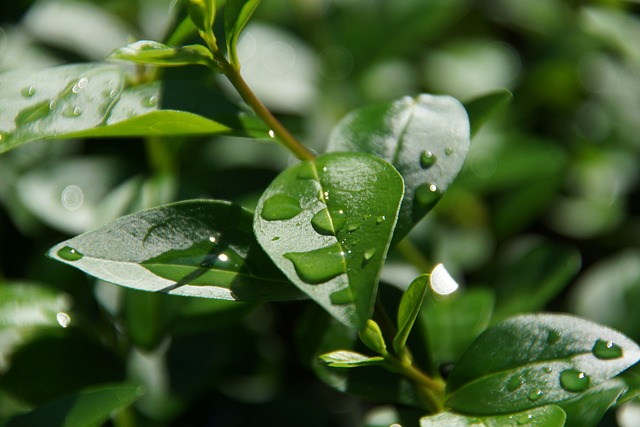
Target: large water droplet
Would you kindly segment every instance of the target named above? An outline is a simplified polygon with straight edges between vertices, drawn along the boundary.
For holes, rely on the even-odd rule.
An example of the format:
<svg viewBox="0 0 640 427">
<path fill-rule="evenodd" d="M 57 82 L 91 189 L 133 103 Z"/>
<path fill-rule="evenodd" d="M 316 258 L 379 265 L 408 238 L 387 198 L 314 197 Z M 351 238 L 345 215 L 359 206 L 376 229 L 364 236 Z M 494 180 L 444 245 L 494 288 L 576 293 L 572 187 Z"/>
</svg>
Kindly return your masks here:
<svg viewBox="0 0 640 427">
<path fill-rule="evenodd" d="M 319 234 L 328 235 L 335 235 L 345 224 L 347 220 L 346 211 L 344 208 L 336 207 L 330 207 L 327 209 L 323 209 L 317 212 L 312 219 L 311 223 L 314 228 Z"/>
<path fill-rule="evenodd" d="M 419 186 L 416 190 L 415 195 L 415 199 L 422 209 L 428 210 L 432 208 L 439 200 L 442 196 L 442 192 L 438 189 L 436 185 L 432 184 L 424 184 Z"/>
<path fill-rule="evenodd" d="M 263 219 L 271 221 L 276 220 L 282 220 L 291 219 L 303 211 L 299 204 L 298 200 L 283 194 L 276 194 L 266 199 L 263 204 L 260 214 Z"/>
<path fill-rule="evenodd" d="M 81 78 L 72 88 L 72 92 L 76 94 L 80 92 L 80 90 L 88 86 L 89 80 L 86 78 Z"/>
<path fill-rule="evenodd" d="M 57 251 L 57 255 L 61 258 L 68 261 L 75 261 L 80 260 L 83 256 L 84 255 L 72 247 L 66 246 Z"/>
<path fill-rule="evenodd" d="M 519 375 L 513 375 L 507 382 L 506 387 L 507 391 L 512 392 L 518 389 L 522 386 L 524 382 L 523 378 Z"/>
<path fill-rule="evenodd" d="M 435 164 L 437 160 L 437 157 L 430 151 L 426 150 L 421 153 L 420 158 L 420 165 L 425 169 L 429 168 Z"/>
<path fill-rule="evenodd" d="M 69 106 L 63 110 L 62 115 L 65 117 L 72 118 L 79 117 L 82 113 L 81 109 L 78 107 Z"/>
<path fill-rule="evenodd" d="M 363 255 L 364 261 L 367 262 L 371 260 L 375 254 L 376 253 L 376 249 L 374 248 L 370 248 L 366 250 L 365 251 Z"/>
<path fill-rule="evenodd" d="M 559 332 L 555 330 L 549 330 L 548 333 L 547 339 L 547 343 L 550 345 L 556 344 L 560 339 L 561 337 Z"/>
<path fill-rule="evenodd" d="M 527 396 L 530 401 L 536 401 L 541 399 L 544 393 L 543 392 L 543 391 L 537 389 L 529 393 L 529 395 Z"/>
<path fill-rule="evenodd" d="M 599 339 L 595 344 L 592 350 L 595 357 L 606 360 L 619 358 L 623 356 L 623 352 L 622 348 L 611 341 L 607 341 Z"/>
<path fill-rule="evenodd" d="M 292 252 L 284 254 L 284 257 L 292 261 L 294 265 L 296 272 L 301 279 L 307 283 L 312 284 L 320 284 L 346 272 L 346 268 L 342 249 L 337 243 L 317 250 L 305 252 Z"/>
<path fill-rule="evenodd" d="M 335 292 L 330 295 L 330 300 L 332 304 L 337 305 L 343 305 L 353 303 L 354 301 L 353 295 L 350 288 L 348 287 L 341 290 Z"/>
<path fill-rule="evenodd" d="M 27 97 L 31 97 L 35 95 L 36 93 L 36 89 L 34 86 L 30 86 L 22 89 L 21 92 L 22 96 Z"/>
<path fill-rule="evenodd" d="M 590 383 L 590 379 L 588 375 L 581 371 L 574 369 L 568 369 L 563 371 L 560 375 L 560 383 L 563 388 L 568 391 L 573 392 L 581 392 L 585 390 L 589 387 Z"/>
</svg>

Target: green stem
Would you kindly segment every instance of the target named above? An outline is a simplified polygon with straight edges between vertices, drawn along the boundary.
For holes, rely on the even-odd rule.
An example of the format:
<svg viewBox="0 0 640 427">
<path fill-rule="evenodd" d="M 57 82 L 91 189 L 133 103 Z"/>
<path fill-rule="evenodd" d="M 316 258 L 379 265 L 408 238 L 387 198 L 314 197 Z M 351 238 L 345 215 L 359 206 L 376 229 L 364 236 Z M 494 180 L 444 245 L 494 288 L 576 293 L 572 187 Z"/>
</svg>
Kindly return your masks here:
<svg viewBox="0 0 640 427">
<path fill-rule="evenodd" d="M 406 377 L 412 381 L 422 396 L 429 410 L 434 413 L 441 412 L 444 408 L 444 397 L 445 383 L 440 379 L 436 379 L 432 378 L 413 365 L 404 363 L 392 356 L 385 358 L 392 370 Z"/>
</svg>

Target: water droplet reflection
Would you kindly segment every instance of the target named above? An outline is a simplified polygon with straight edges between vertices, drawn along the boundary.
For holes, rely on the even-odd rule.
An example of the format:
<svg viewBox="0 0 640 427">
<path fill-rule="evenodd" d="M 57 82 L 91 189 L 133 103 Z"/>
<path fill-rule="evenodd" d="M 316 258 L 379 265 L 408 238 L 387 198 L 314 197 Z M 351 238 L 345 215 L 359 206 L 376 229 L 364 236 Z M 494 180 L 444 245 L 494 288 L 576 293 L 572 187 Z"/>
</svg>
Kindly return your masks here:
<svg viewBox="0 0 640 427">
<path fill-rule="evenodd" d="M 446 269 L 442 264 L 438 264 L 431 273 L 430 278 L 430 285 L 434 293 L 444 296 L 449 295 L 456 291 L 460 287 L 457 283 L 451 276 Z"/>
<path fill-rule="evenodd" d="M 600 359 L 606 360 L 619 358 L 623 356 L 623 352 L 622 348 L 611 341 L 598 340 L 595 344 L 592 350 L 594 356 Z"/>
<path fill-rule="evenodd" d="M 62 328 L 66 328 L 70 325 L 71 321 L 71 320 L 70 316 L 66 313 L 62 312 L 58 312 L 56 316 L 56 319 L 59 324 Z"/>
<path fill-rule="evenodd" d="M 589 387 L 590 383 L 590 379 L 588 375 L 581 371 L 574 369 L 568 369 L 563 371 L 560 375 L 560 383 L 563 388 L 568 391 L 573 392 L 580 392 L 585 390 Z"/>
<path fill-rule="evenodd" d="M 58 256 L 63 259 L 69 261 L 75 261 L 79 260 L 83 258 L 83 254 L 77 250 L 71 247 L 67 246 L 66 246 L 57 251 L 57 256 Z"/>
<path fill-rule="evenodd" d="M 21 94 L 25 97 L 31 97 L 35 95 L 36 93 L 36 89 L 34 86 L 30 86 L 23 89 L 22 88 Z"/>
</svg>

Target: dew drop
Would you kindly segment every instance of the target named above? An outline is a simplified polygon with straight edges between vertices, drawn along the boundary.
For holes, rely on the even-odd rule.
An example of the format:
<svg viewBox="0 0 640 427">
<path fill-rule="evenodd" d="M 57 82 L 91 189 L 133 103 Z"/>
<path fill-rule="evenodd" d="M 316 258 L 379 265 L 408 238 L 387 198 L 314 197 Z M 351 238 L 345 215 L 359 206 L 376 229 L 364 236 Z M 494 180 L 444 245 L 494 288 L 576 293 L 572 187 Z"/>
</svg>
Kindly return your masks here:
<svg viewBox="0 0 640 427">
<path fill-rule="evenodd" d="M 52 100 L 49 104 L 49 110 L 52 111 L 56 109 L 57 107 L 57 102 L 56 100 Z"/>
<path fill-rule="evenodd" d="M 275 236 L 270 240 L 275 241 L 281 240 L 280 239 L 280 237 L 279 236 Z"/>
<path fill-rule="evenodd" d="M 438 202 L 442 195 L 442 192 L 438 189 L 436 185 L 432 184 L 423 184 L 417 188 L 415 194 L 415 198 L 419 205 L 424 209 L 431 209 Z"/>
<path fill-rule="evenodd" d="M 350 304 L 354 302 L 353 293 L 352 295 L 351 289 L 348 287 L 330 294 L 330 300 L 332 304 L 337 305 L 341 305 Z"/>
<path fill-rule="evenodd" d="M 82 113 L 81 109 L 78 107 L 74 107 L 70 106 L 66 108 L 65 109 L 62 114 L 65 117 L 72 118 L 79 117 Z"/>
<path fill-rule="evenodd" d="M 80 260 L 83 256 L 84 255 L 72 247 L 66 246 L 57 251 L 57 255 L 61 258 L 68 261 L 75 261 Z"/>
<path fill-rule="evenodd" d="M 146 107 L 151 107 L 155 106 L 158 102 L 158 97 L 154 95 L 147 98 L 146 98 L 142 101 L 142 105 Z"/>
<path fill-rule="evenodd" d="M 274 130 L 270 130 L 269 129 L 268 134 L 270 138 L 275 138 L 276 136 L 276 135 Z"/>
<path fill-rule="evenodd" d="M 528 398 L 530 401 L 536 401 L 542 398 L 543 394 L 544 394 L 541 390 L 537 389 L 529 393 Z"/>
<path fill-rule="evenodd" d="M 595 357 L 606 360 L 619 358 L 623 356 L 623 351 L 621 347 L 611 341 L 607 341 L 600 339 L 594 344 L 592 351 Z"/>
<path fill-rule="evenodd" d="M 447 147 L 445 150 L 445 154 L 448 156 L 452 155 L 454 152 L 453 148 L 451 147 Z"/>
<path fill-rule="evenodd" d="M 422 168 L 427 169 L 434 165 L 436 163 L 437 159 L 437 157 L 430 151 L 426 150 L 421 153 L 420 158 L 420 164 Z"/>
<path fill-rule="evenodd" d="M 291 219 L 303 211 L 299 204 L 298 200 L 283 194 L 276 194 L 266 199 L 263 204 L 260 214 L 262 218 L 269 221 Z"/>
<path fill-rule="evenodd" d="M 311 284 L 318 284 L 323 283 L 341 274 L 345 273 L 345 263 L 342 249 L 337 243 L 317 250 L 305 252 L 292 252 L 283 254 L 285 258 L 291 260 L 298 275 L 304 282 Z"/>
<path fill-rule="evenodd" d="M 21 92 L 22 96 L 30 98 L 36 94 L 36 89 L 34 86 L 30 86 L 22 89 Z"/>
<path fill-rule="evenodd" d="M 60 312 L 56 314 L 56 319 L 58 323 L 62 328 L 66 328 L 70 325 L 71 321 L 71 320 L 70 316 L 66 313 L 62 312 Z"/>
<path fill-rule="evenodd" d="M 560 375 L 560 383 L 563 388 L 568 391 L 573 392 L 581 392 L 585 390 L 589 387 L 590 383 L 590 379 L 588 375 L 581 371 L 574 369 L 568 369 L 563 371 Z"/>
<path fill-rule="evenodd" d="M 382 216 L 377 217 L 376 222 L 377 224 L 381 224 L 382 223 L 386 220 L 386 216 L 382 215 Z"/>
<path fill-rule="evenodd" d="M 376 249 L 374 248 L 370 248 L 366 250 L 363 255 L 364 261 L 367 262 L 371 260 L 375 254 L 376 253 Z"/>
<path fill-rule="evenodd" d="M 524 381 L 520 375 L 513 375 L 508 381 L 506 387 L 507 391 L 512 392 L 518 389 L 522 386 Z"/>
<path fill-rule="evenodd" d="M 550 330 L 549 329 L 547 338 L 547 342 L 550 346 L 555 344 L 559 341 L 561 337 L 559 332 L 555 330 Z"/>
<path fill-rule="evenodd" d="M 113 99 L 117 97 L 118 93 L 119 92 L 115 89 L 111 89 L 109 93 L 109 97 Z"/>
<path fill-rule="evenodd" d="M 330 207 L 330 208 L 319 210 L 314 216 L 311 221 L 313 227 L 319 234 L 328 235 L 335 235 L 345 224 L 347 220 L 346 211 L 344 208 L 338 207 Z"/>
<path fill-rule="evenodd" d="M 215 236 L 209 236 L 208 240 L 210 241 L 208 242 L 215 243 L 217 239 L 216 238 Z"/>
<path fill-rule="evenodd" d="M 361 227 L 361 223 L 357 222 L 353 222 L 353 223 L 348 224 L 347 229 L 348 232 L 353 232 L 357 230 Z"/>
<path fill-rule="evenodd" d="M 517 421 L 519 425 L 524 425 L 528 424 L 532 422 L 534 417 L 530 414 L 528 414 L 520 417 Z"/>
</svg>

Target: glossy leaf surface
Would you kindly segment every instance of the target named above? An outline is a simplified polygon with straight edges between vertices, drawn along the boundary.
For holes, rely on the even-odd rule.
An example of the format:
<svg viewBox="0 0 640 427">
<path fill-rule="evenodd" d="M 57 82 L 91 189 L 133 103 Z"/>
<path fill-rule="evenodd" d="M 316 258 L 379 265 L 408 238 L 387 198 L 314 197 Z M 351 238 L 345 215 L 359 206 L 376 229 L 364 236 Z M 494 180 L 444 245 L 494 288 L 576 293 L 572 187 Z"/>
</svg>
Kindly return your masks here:
<svg viewBox="0 0 640 427">
<path fill-rule="evenodd" d="M 400 354 L 405 348 L 408 337 L 419 314 L 428 288 L 429 275 L 421 275 L 412 282 L 406 292 L 403 294 L 398 311 L 397 321 L 398 331 L 393 342 L 393 348 L 396 354 Z"/>
<path fill-rule="evenodd" d="M 239 36 L 259 4 L 261 0 L 227 0 L 225 3 L 225 29 L 226 41 L 231 63 L 239 67 L 237 53 L 237 44 Z"/>
<path fill-rule="evenodd" d="M 405 97 L 390 103 L 370 106 L 359 109 L 346 116 L 335 128 L 329 140 L 327 151 L 357 151 L 373 154 L 390 162 L 401 174 L 405 182 L 405 194 L 394 237 L 395 242 L 401 239 L 437 202 L 461 169 L 469 147 L 469 124 L 466 112 L 461 104 L 450 96 L 435 96 L 424 94 L 415 98 Z"/>
<path fill-rule="evenodd" d="M 321 355 L 320 358 L 324 362 L 331 367 L 339 367 L 346 368 L 367 366 L 374 365 L 379 365 L 385 362 L 382 357 L 371 357 L 352 351 L 342 350 L 328 353 Z"/>
<path fill-rule="evenodd" d="M 23 71 L 7 73 L 0 76 L 0 97 L 3 101 L 0 117 L 0 153 L 30 141 L 50 138 L 165 135 L 182 135 L 230 133 L 235 129 L 242 133 L 255 124 L 216 91 L 187 80 L 169 80 L 127 87 L 125 71 L 118 66 L 105 64 L 84 64 L 64 66 L 28 72 Z"/>
<path fill-rule="evenodd" d="M 467 350 L 455 366 L 449 378 L 447 390 L 451 395 L 447 403 L 451 407 L 461 412 L 481 414 L 496 414 L 513 412 L 570 399 L 608 380 L 637 362 L 640 358 L 640 349 L 637 344 L 617 331 L 582 319 L 566 315 L 541 314 L 517 316 L 500 323 L 484 332 Z"/>
<path fill-rule="evenodd" d="M 49 250 L 48 255 L 105 281 L 140 290 L 209 298 L 250 301 L 290 299 L 300 297 L 300 292 L 282 277 L 256 243 L 251 231 L 252 212 L 231 203 L 219 201 L 185 201 L 125 216 L 107 225 L 60 243 Z"/>
<path fill-rule="evenodd" d="M 142 391 L 139 387 L 130 385 L 102 385 L 82 390 L 76 394 L 53 401 L 26 414 L 14 417 L 7 422 L 3 427 L 36 427 L 40 426 L 73 427 L 80 427 L 99 426 L 108 420 L 114 411 L 127 407 L 142 395 Z"/>
<path fill-rule="evenodd" d="M 526 411 L 505 415 L 499 415 L 487 417 L 470 416 L 448 412 L 422 418 L 420 425 L 422 427 L 519 427 L 525 426 L 530 427 L 563 427 L 565 422 L 566 416 L 562 409 L 556 406 L 546 406 Z"/>
<path fill-rule="evenodd" d="M 476 98 L 464 104 L 466 110 L 469 117 L 470 127 L 470 134 L 472 138 L 477 133 L 487 120 L 488 120 L 496 113 L 510 103 L 513 98 L 512 93 L 505 89 L 501 89 Z"/>
<path fill-rule="evenodd" d="M 112 52 L 109 59 L 116 59 L 130 61 L 143 64 L 147 64 L 161 66 L 171 66 L 198 65 L 215 66 L 212 53 L 204 46 L 200 44 L 175 47 L 171 47 L 155 41 L 147 40 L 141 40 L 120 48 Z"/>
<path fill-rule="evenodd" d="M 567 421 L 564 427 L 594 427 L 598 426 L 603 416 L 617 401 L 620 396 L 627 390 L 627 386 L 624 381 L 618 378 L 615 378 L 589 390 L 578 397 L 559 404 L 563 409 L 567 415 Z"/>
<path fill-rule="evenodd" d="M 403 180 L 390 164 L 376 157 L 362 153 L 329 153 L 311 162 L 302 162 L 284 171 L 274 180 L 261 197 L 256 210 L 254 228 L 258 241 L 276 264 L 293 283 L 342 322 L 358 329 L 364 326 L 371 313 L 375 298 L 379 273 L 385 259 L 395 224 L 403 192 Z"/>
</svg>

